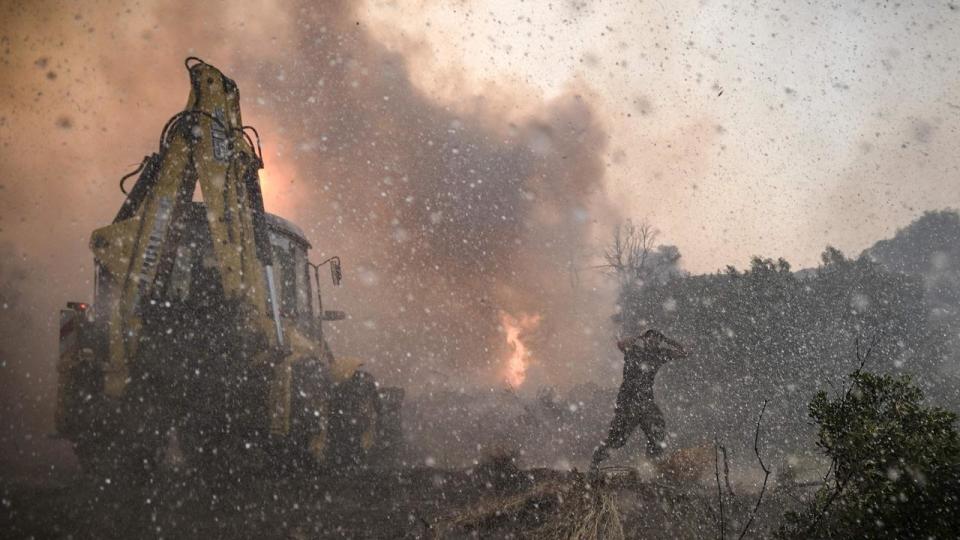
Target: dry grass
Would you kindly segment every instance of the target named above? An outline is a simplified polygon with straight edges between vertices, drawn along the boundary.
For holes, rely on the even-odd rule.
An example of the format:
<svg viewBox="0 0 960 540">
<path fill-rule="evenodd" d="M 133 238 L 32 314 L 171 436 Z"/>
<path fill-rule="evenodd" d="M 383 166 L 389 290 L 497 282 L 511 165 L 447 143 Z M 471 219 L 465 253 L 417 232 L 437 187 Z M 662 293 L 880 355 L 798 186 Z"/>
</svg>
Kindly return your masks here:
<svg viewBox="0 0 960 540">
<path fill-rule="evenodd" d="M 714 446 L 704 443 L 697 446 L 678 449 L 666 458 L 654 465 L 658 476 L 670 481 L 682 483 L 690 483 L 700 481 L 705 474 L 713 470 L 714 464 Z"/>
<path fill-rule="evenodd" d="M 620 539 L 624 537 L 614 493 L 604 487 L 591 485 L 583 475 L 575 474 L 570 480 L 545 482 L 518 494 L 500 497 L 489 497 L 449 517 L 439 520 L 432 525 L 431 532 L 434 538 L 462 537 L 474 532 L 481 537 L 508 537 L 532 539 L 566 539 L 571 540 Z"/>
</svg>

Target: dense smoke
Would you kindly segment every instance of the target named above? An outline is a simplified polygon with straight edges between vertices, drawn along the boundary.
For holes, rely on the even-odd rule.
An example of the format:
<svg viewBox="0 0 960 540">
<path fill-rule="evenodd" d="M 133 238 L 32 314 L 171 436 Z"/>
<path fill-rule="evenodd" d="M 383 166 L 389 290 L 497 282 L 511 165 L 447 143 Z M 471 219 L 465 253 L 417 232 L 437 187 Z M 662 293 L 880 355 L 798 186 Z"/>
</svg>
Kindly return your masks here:
<svg viewBox="0 0 960 540">
<path fill-rule="evenodd" d="M 4 13 L 2 78 L 3 234 L 15 244 L 17 281 L 4 279 L 4 292 L 31 301 L 5 304 L 3 332 L 5 384 L 4 417 L 30 411 L 30 422 L 5 425 L 5 448 L 23 456 L 36 450 L 19 444 L 50 430 L 55 380 L 56 312 L 66 300 L 89 300 L 92 294 L 90 255 L 86 245 L 91 230 L 108 223 L 122 199 L 115 181 L 154 147 L 164 121 L 183 106 L 189 89 L 181 58 L 197 54 L 238 81 L 245 122 L 256 125 L 263 137 L 266 166 L 263 177 L 268 209 L 300 224 L 313 244 L 315 262 L 336 253 L 345 259 L 346 283 L 339 291 L 324 283 L 325 307 L 348 310 L 351 319 L 328 326 L 336 353 L 361 357 L 378 377 L 416 393 L 438 387 L 505 386 L 508 345 L 500 323 L 502 316 L 541 315 L 542 323 L 528 339 L 533 362 L 527 387 L 578 382 L 614 351 L 608 346 L 610 285 L 586 268 L 596 252 L 594 234 L 606 232 L 617 215 L 603 194 L 605 131 L 595 112 L 589 88 L 574 88 L 547 101 L 462 87 L 464 100 L 452 103 L 433 96 L 412 81 L 404 51 L 391 49 L 374 40 L 351 5 L 257 6 L 238 10 L 220 5 L 187 3 L 140 9 L 120 3 L 80 11 L 40 4 L 10 4 Z M 599 373 L 616 374 L 605 359 Z M 30 341 L 17 339 L 25 325 Z"/>
<path fill-rule="evenodd" d="M 555 362 L 585 356 L 590 346 L 575 347 L 584 337 L 570 335 L 597 316 L 577 317 L 577 292 L 571 286 L 571 268 L 586 264 L 598 204 L 602 204 L 603 152 L 607 139 L 585 95 L 570 92 L 517 117 L 507 116 L 498 95 L 476 97 L 462 111 L 440 106 L 411 82 L 403 57 L 372 42 L 348 13 L 330 18 L 329 13 L 306 11 L 299 24 L 322 32 L 305 32 L 297 47 L 297 60 L 257 69 L 259 81 L 284 81 L 283 99 L 270 106 L 299 167 L 303 195 L 314 205 L 299 204 L 294 211 L 323 249 L 337 249 L 347 254 L 354 285 L 336 299 L 353 310 L 354 322 L 338 326 L 348 350 L 370 343 L 365 356 L 401 371 L 399 383 L 426 367 L 454 375 L 465 370 L 467 383 L 475 373 L 501 368 L 503 337 L 498 337 L 499 311 L 543 313 L 560 341 L 548 340 L 540 352 Z M 578 245 L 585 253 L 571 251 Z"/>
</svg>

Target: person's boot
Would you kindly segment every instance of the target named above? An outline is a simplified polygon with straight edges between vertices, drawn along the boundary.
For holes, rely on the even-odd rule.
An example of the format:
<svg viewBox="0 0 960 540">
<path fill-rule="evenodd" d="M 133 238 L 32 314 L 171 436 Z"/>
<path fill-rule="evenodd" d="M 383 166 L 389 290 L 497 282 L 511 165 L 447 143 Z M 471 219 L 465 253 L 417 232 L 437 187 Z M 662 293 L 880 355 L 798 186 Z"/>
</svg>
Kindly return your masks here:
<svg viewBox="0 0 960 540">
<path fill-rule="evenodd" d="M 665 446 L 665 442 L 652 439 L 648 439 L 646 447 L 646 453 L 648 457 L 652 459 L 656 459 L 660 457 L 664 454 Z"/>
<path fill-rule="evenodd" d="M 600 463 L 608 457 L 609 453 L 608 447 L 604 444 L 600 444 L 595 450 L 592 457 L 591 466 L 591 471 L 598 471 Z"/>
</svg>

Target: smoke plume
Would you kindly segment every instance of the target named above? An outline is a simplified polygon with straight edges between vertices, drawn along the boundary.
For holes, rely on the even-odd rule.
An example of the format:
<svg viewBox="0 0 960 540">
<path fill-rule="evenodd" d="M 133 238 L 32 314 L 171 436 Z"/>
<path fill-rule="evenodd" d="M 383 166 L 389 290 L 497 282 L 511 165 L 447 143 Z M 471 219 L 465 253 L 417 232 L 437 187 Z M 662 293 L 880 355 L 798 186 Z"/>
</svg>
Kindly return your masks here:
<svg viewBox="0 0 960 540">
<path fill-rule="evenodd" d="M 31 421 L 3 424 L 3 453 L 35 458 L 39 436 L 52 428 L 57 309 L 68 300 L 89 300 L 92 294 L 90 254 L 86 246 L 90 231 L 109 222 L 122 200 L 116 180 L 155 147 L 163 121 L 182 108 L 190 87 L 181 59 L 196 54 L 238 81 L 245 122 L 257 126 L 263 138 L 266 166 L 263 178 L 267 209 L 299 223 L 314 246 L 314 262 L 336 253 L 344 259 L 347 280 L 341 289 L 324 286 L 324 306 L 348 311 L 352 318 L 327 326 L 336 353 L 361 357 L 379 378 L 415 393 L 433 387 L 505 386 L 504 363 L 510 351 L 500 324 L 500 313 L 540 315 L 542 322 L 530 342 L 529 385 L 568 384 L 591 377 L 589 361 L 606 349 L 610 289 L 588 270 L 597 239 L 617 216 L 603 189 L 607 135 L 587 87 L 575 87 L 547 101 L 462 85 L 462 100 L 441 99 L 411 75 L 407 50 L 377 42 L 352 3 L 245 3 L 243 7 L 216 2 L 179 2 L 142 5 L 116 1 L 85 9 L 55 2 L 8 2 L 0 18 L 0 171 L 0 231 L 16 266 L 3 266 L 3 418 L 30 417 Z M 460 81 L 455 73 L 442 85 L 456 88 Z"/>
</svg>

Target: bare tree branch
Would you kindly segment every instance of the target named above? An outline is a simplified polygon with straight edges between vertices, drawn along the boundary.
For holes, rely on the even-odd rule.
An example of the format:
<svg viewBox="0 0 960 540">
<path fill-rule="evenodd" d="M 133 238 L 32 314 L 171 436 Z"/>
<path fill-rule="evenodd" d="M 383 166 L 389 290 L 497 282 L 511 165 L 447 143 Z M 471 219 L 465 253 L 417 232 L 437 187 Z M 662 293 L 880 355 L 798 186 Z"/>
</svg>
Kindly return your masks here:
<svg viewBox="0 0 960 540">
<path fill-rule="evenodd" d="M 720 444 L 720 450 L 723 458 L 724 472 L 724 481 L 727 491 L 731 497 L 735 497 L 735 494 L 730 483 L 729 476 L 729 467 L 727 451 L 726 447 Z"/>
<path fill-rule="evenodd" d="M 631 281 L 635 279 L 643 280 L 649 272 L 648 259 L 654 249 L 656 240 L 659 234 L 658 230 L 645 220 L 636 225 L 628 219 L 624 224 L 618 225 L 614 230 L 613 238 L 610 245 L 604 250 L 603 256 L 606 263 L 602 267 L 607 269 L 624 281 Z"/>
<path fill-rule="evenodd" d="M 759 449 L 759 440 L 762 418 L 769 400 L 764 400 L 762 408 L 758 416 L 755 433 L 754 450 L 761 468 L 765 474 L 762 487 L 753 510 L 748 521 L 741 532 L 739 539 L 743 539 L 748 531 L 755 518 L 760 506 L 767 487 L 768 481 L 771 471 L 767 467 L 762 460 Z"/>
<path fill-rule="evenodd" d="M 725 536 L 725 528 L 723 504 L 722 492 L 720 483 L 719 462 L 719 443 L 715 437 L 715 466 L 716 482 L 718 494 L 719 512 L 719 532 L 720 540 L 724 540 Z"/>
<path fill-rule="evenodd" d="M 852 477 L 853 471 L 848 471 L 841 479 L 841 473 L 838 460 L 835 456 L 831 462 L 830 469 L 827 474 L 829 476 L 830 470 L 833 470 L 834 478 L 834 489 L 827 499 L 813 523 L 806 529 L 805 534 L 809 534 L 816 529 L 836 499 L 841 495 L 844 490 L 846 485 Z M 862 372 L 868 362 L 873 349 L 879 341 L 881 334 L 875 334 L 865 352 L 861 355 L 860 341 L 858 336 L 855 340 L 855 353 L 859 363 L 858 367 L 853 373 L 851 377 L 855 379 Z M 840 402 L 841 409 L 845 408 L 851 393 L 856 385 L 856 380 L 846 388 Z"/>
</svg>

